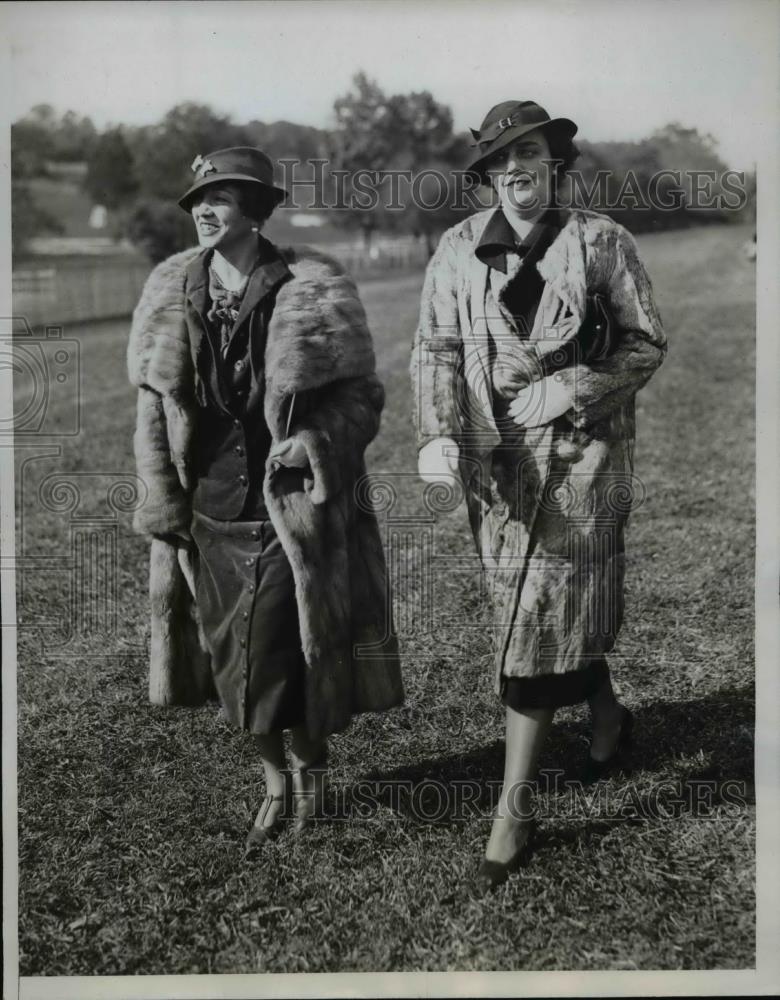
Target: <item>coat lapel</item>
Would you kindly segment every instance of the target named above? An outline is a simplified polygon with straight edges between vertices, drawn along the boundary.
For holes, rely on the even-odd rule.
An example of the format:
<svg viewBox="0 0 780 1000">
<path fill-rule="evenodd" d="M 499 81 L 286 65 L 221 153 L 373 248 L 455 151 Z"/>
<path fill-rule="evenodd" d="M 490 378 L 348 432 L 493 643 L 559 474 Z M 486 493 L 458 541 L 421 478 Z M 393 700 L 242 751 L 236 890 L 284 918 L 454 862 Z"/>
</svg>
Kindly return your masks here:
<svg viewBox="0 0 780 1000">
<path fill-rule="evenodd" d="M 492 410 L 492 380 L 490 362 L 490 340 L 489 325 L 492 317 L 488 317 L 487 293 L 490 268 L 475 256 L 472 257 L 469 274 L 469 284 L 471 295 L 471 308 L 470 321 L 463 330 L 465 378 L 476 400 L 480 400 L 484 426 L 498 438 L 498 434 Z"/>
<path fill-rule="evenodd" d="M 259 237 L 260 249 L 265 259 L 255 269 L 250 276 L 233 329 L 238 329 L 265 296 L 290 277 L 291 273 L 285 261 L 279 256 L 271 243 Z M 208 303 L 208 268 L 211 254 L 207 249 L 196 255 L 187 266 L 186 271 L 185 294 L 199 316 L 205 321 Z M 197 358 L 204 331 L 203 323 L 196 326 L 189 324 L 190 343 L 193 359 Z"/>
<path fill-rule="evenodd" d="M 257 266 L 251 275 L 233 328 L 237 330 L 265 296 L 291 275 L 286 263 L 280 257 Z"/>
<path fill-rule="evenodd" d="M 537 265 L 537 269 L 544 280 L 577 321 L 577 330 L 584 319 L 587 290 L 586 260 L 584 239 L 580 223 L 572 212 L 559 234 Z M 542 328 L 541 322 L 537 322 L 532 336 L 536 340 Z M 539 321 L 543 319 L 540 309 L 536 317 Z"/>
</svg>

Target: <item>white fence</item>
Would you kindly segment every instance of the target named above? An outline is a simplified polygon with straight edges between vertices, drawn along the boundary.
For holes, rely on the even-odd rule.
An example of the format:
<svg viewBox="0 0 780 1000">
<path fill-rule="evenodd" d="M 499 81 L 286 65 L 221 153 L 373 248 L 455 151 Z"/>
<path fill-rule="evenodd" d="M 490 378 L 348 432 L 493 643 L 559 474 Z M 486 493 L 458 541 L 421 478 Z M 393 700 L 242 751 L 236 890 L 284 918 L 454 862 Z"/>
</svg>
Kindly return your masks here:
<svg viewBox="0 0 780 1000">
<path fill-rule="evenodd" d="M 133 310 L 150 269 L 143 261 L 127 260 L 114 262 L 86 263 L 78 267 L 71 266 L 61 267 L 50 266 L 40 269 L 15 270 L 12 277 L 12 304 L 14 316 L 25 318 L 31 326 L 51 325 L 128 316 Z"/>
<path fill-rule="evenodd" d="M 323 245 L 311 244 L 336 259 L 352 274 L 357 277 L 363 274 L 389 269 L 422 268 L 428 263 L 428 253 L 424 242 L 404 237 L 405 239 L 376 241 L 369 250 L 360 244 L 348 243 L 339 243 Z"/>
<path fill-rule="evenodd" d="M 113 261 L 100 260 L 66 264 L 16 270 L 13 274 L 13 312 L 15 317 L 24 317 L 31 326 L 52 325 L 129 316 L 136 304 L 150 268 L 147 264 L 134 258 L 120 259 Z M 317 248 L 339 261 L 355 278 L 394 269 L 423 268 L 429 259 L 423 242 L 406 239 L 377 243 L 369 250 L 351 243 L 324 245 Z"/>
</svg>

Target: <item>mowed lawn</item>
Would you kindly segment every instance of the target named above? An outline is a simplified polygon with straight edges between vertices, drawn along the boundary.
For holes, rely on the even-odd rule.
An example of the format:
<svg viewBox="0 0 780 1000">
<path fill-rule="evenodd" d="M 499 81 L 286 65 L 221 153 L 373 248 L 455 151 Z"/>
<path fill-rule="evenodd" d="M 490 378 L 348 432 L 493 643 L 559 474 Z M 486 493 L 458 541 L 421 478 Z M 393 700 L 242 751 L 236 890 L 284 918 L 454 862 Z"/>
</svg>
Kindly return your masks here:
<svg viewBox="0 0 780 1000">
<path fill-rule="evenodd" d="M 300 844 L 287 834 L 251 861 L 243 857 L 244 836 L 264 793 L 252 737 L 228 729 L 213 705 L 197 710 L 163 710 L 146 703 L 147 544 L 132 534 L 122 480 L 131 476 L 134 397 L 125 376 L 126 323 L 96 324 L 66 333 L 80 341 L 83 379 L 81 435 L 18 449 L 19 753 L 20 946 L 22 975 L 434 970 L 736 969 L 754 966 L 753 613 L 754 267 L 739 250 L 748 234 L 742 227 L 711 227 L 640 238 L 670 342 L 668 360 L 638 398 L 636 470 L 647 492 L 628 529 L 627 617 L 612 661 L 619 694 L 635 710 L 637 729 L 631 771 L 579 797 L 563 782 L 576 774 L 588 749 L 588 713 L 579 707 L 558 712 L 541 768 L 563 772 L 558 785 L 541 792 L 539 844 L 528 867 L 488 899 L 473 898 L 469 887 L 489 834 L 489 812 L 502 769 L 503 712 L 494 692 L 487 616 L 463 509 L 441 512 L 416 479 L 408 357 L 423 277 L 391 275 L 361 285 L 388 394 L 383 427 L 369 454 L 394 583 L 407 693 L 405 706 L 383 716 L 364 716 L 332 741 L 331 816 Z M 116 560 L 83 560 L 75 540 L 87 525 L 98 549 L 116 542 Z M 53 413 L 72 404 L 52 397 Z"/>
</svg>

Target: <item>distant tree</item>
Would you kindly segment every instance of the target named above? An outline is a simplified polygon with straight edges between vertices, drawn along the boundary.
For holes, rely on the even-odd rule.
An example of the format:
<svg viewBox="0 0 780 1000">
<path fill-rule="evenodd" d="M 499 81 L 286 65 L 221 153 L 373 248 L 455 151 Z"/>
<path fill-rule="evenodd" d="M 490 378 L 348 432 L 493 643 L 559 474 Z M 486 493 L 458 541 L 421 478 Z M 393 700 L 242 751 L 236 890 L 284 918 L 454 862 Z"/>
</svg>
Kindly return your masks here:
<svg viewBox="0 0 780 1000">
<path fill-rule="evenodd" d="M 11 223 L 12 253 L 15 259 L 21 256 L 28 250 L 29 241 L 34 237 L 47 233 L 56 235 L 63 232 L 63 227 L 60 222 L 36 203 L 27 183 L 13 179 L 11 190 L 11 204 L 12 212 Z"/>
<path fill-rule="evenodd" d="M 436 101 L 429 91 L 393 96 L 390 100 L 393 118 L 398 123 L 397 144 L 392 157 L 393 166 L 411 171 L 413 180 L 405 199 L 402 223 L 404 229 L 425 240 L 429 254 L 433 252 L 435 240 L 442 232 L 470 211 L 459 203 L 459 188 L 455 173 L 463 170 L 469 152 L 464 136 L 453 136 L 453 122 L 450 108 Z"/>
<path fill-rule="evenodd" d="M 156 263 L 194 243 L 192 222 L 173 201 L 148 198 L 142 198 L 137 201 L 129 212 L 125 226 L 125 232 L 132 243 L 145 253 L 152 263 Z"/>
<path fill-rule="evenodd" d="M 83 186 L 94 202 L 113 210 L 128 202 L 138 189 L 132 155 L 120 128 L 112 128 L 104 132 L 95 142 L 87 162 L 87 170 Z"/>
<path fill-rule="evenodd" d="M 678 228 L 710 222 L 731 221 L 740 216 L 717 201 L 724 192 L 721 181 L 726 167 L 717 150 L 716 140 L 710 135 L 672 122 L 640 142 L 578 143 L 583 154 L 575 166 L 581 182 L 578 192 L 594 191 L 597 199 L 586 206 L 605 212 L 635 232 Z M 602 175 L 602 184 L 597 183 L 599 171 Z"/>
<path fill-rule="evenodd" d="M 11 125 L 11 154 L 12 176 L 16 179 L 25 179 L 38 176 L 46 176 L 50 145 L 48 135 L 44 127 L 39 123 L 25 118 Z"/>
<path fill-rule="evenodd" d="M 376 82 L 371 80 L 361 71 L 354 76 L 352 82 L 353 89 L 334 103 L 335 126 L 330 137 L 330 157 L 333 170 L 345 172 L 344 182 L 340 186 L 347 207 L 336 209 L 335 219 L 338 224 L 359 228 L 363 235 L 364 245 L 369 249 L 374 232 L 380 224 L 382 197 L 370 175 L 374 172 L 390 168 L 398 143 L 400 128 L 397 104 L 391 103 Z M 372 199 L 376 199 L 380 204 L 372 205 Z"/>
<path fill-rule="evenodd" d="M 655 147 L 646 141 L 639 142 L 577 143 L 582 154 L 575 164 L 576 181 L 573 185 L 574 201 L 581 206 L 606 213 L 632 231 L 637 232 L 686 224 L 684 205 L 678 200 L 675 219 L 671 211 L 665 214 L 654 206 L 650 194 L 652 177 L 662 168 Z"/>
<path fill-rule="evenodd" d="M 325 198 L 322 181 L 326 171 L 322 165 L 314 166 L 311 161 L 327 160 L 329 153 L 329 136 L 327 131 L 313 127 L 300 125 L 286 121 L 279 121 L 268 124 L 254 120 L 245 126 L 249 144 L 261 148 L 277 165 L 281 159 L 295 162 L 279 168 L 277 180 L 297 187 L 297 192 L 293 191 L 293 204 L 305 207 L 322 203 Z"/>
<path fill-rule="evenodd" d="M 396 156 L 402 155 L 406 157 L 410 166 L 429 162 L 435 158 L 445 156 L 449 152 L 453 139 L 453 125 L 452 114 L 449 107 L 436 101 L 429 91 L 395 95 L 388 100 L 392 115 L 398 126 Z"/>
<path fill-rule="evenodd" d="M 128 146 L 140 197 L 126 212 L 126 232 L 129 239 L 146 253 L 152 261 L 158 261 L 193 243 L 192 222 L 175 202 L 193 182 L 191 163 L 197 155 L 232 146 L 252 144 L 247 129 L 233 123 L 229 117 L 217 114 L 209 106 L 188 102 L 174 106 L 157 125 L 122 130 L 123 138 Z"/>
<path fill-rule="evenodd" d="M 714 205 L 707 207 L 708 200 L 715 199 L 722 193 L 721 179 L 727 167 L 719 153 L 717 140 L 710 133 L 701 133 L 697 129 L 673 122 L 654 132 L 647 141 L 655 149 L 659 164 L 664 169 L 681 171 L 683 175 L 682 185 L 688 219 L 693 224 L 728 221 L 733 214 L 727 209 Z M 715 175 L 714 183 L 704 174 Z"/>
<path fill-rule="evenodd" d="M 709 133 L 701 133 L 695 128 L 685 126 L 677 122 L 672 122 L 652 133 L 648 140 L 657 150 L 664 167 L 691 169 L 705 169 L 726 170 L 726 165 L 719 155 L 717 139 Z"/>
<path fill-rule="evenodd" d="M 331 134 L 331 158 L 334 169 L 348 172 L 347 182 L 343 187 L 346 202 L 351 205 L 355 201 L 369 204 L 361 188 L 373 188 L 378 203 L 369 208 L 360 207 L 338 212 L 337 219 L 347 225 L 360 227 L 367 247 L 377 229 L 402 229 L 425 238 L 431 250 L 434 235 L 453 223 L 463 212 L 452 207 L 455 188 L 452 167 L 462 167 L 464 153 L 461 139 L 454 137 L 451 111 L 427 91 L 386 96 L 378 85 L 361 72 L 353 78 L 353 89 L 334 103 L 336 126 Z M 390 177 L 373 184 L 367 175 L 369 171 L 409 171 L 413 179 L 411 186 L 405 181 L 394 184 Z M 390 203 L 401 205 L 391 209 Z"/>
<path fill-rule="evenodd" d="M 54 132 L 58 126 L 58 118 L 56 110 L 51 104 L 45 103 L 41 103 L 32 107 L 23 120 L 36 124 L 49 133 Z"/>
<path fill-rule="evenodd" d="M 218 115 L 209 106 L 186 102 L 171 109 L 158 124 L 134 129 L 127 129 L 124 134 L 131 151 L 141 192 L 152 198 L 175 198 L 181 195 L 192 180 L 190 166 L 196 155 L 231 146 L 250 144 L 247 130 L 231 121 L 229 117 Z"/>
<path fill-rule="evenodd" d="M 67 162 L 83 162 L 89 159 L 94 145 L 98 138 L 98 133 L 93 123 L 89 117 L 79 115 L 72 110 L 68 110 L 63 115 L 54 132 L 53 139 L 52 159 Z"/>
<path fill-rule="evenodd" d="M 81 162 L 87 159 L 97 138 L 97 131 L 91 119 L 70 110 L 59 116 L 50 104 L 38 104 L 12 126 L 14 143 L 21 148 L 20 156 L 27 157 L 28 166 L 32 161 L 36 175 L 44 175 L 46 162 Z"/>
<path fill-rule="evenodd" d="M 274 160 L 286 157 L 297 157 L 302 160 L 323 157 L 327 153 L 328 134 L 325 130 L 309 126 L 305 126 L 286 121 L 268 123 L 252 120 L 244 128 L 249 144 L 259 147 Z"/>
</svg>

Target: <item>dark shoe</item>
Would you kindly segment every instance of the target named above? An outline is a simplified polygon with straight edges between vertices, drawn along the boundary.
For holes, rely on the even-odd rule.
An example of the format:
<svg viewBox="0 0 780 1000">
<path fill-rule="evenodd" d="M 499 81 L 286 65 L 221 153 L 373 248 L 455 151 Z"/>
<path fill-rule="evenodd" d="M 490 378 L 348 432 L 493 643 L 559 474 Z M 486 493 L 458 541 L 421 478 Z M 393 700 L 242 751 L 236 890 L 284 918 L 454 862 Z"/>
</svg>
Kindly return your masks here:
<svg viewBox="0 0 780 1000">
<path fill-rule="evenodd" d="M 314 820 L 322 815 L 325 796 L 327 773 L 327 756 L 323 755 L 316 761 L 292 771 L 293 783 L 293 798 L 295 805 L 295 813 L 293 827 L 293 833 L 297 836 L 303 835 L 312 825 Z"/>
<path fill-rule="evenodd" d="M 582 784 L 592 784 L 608 776 L 618 770 L 623 760 L 624 751 L 631 744 L 634 724 L 634 717 L 630 710 L 624 707 L 623 710 L 624 714 L 619 731 L 615 749 L 608 759 L 599 762 L 589 755 L 582 773 Z"/>
<path fill-rule="evenodd" d="M 273 795 L 267 794 L 261 805 L 253 825 L 248 833 L 245 846 L 247 851 L 255 847 L 259 847 L 269 842 L 278 836 L 281 824 L 279 818 L 285 811 L 281 810 L 274 823 L 265 826 L 265 820 L 272 803 L 277 802 L 284 802 L 286 798 L 285 794 L 279 795 Z"/>
<path fill-rule="evenodd" d="M 531 857 L 536 830 L 536 823 L 533 819 L 529 824 L 526 838 L 523 844 L 513 856 L 506 862 L 499 862 L 483 859 L 476 874 L 474 888 L 481 895 L 485 895 L 506 881 L 511 873 L 522 867 L 527 866 Z"/>
</svg>

